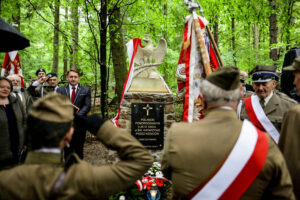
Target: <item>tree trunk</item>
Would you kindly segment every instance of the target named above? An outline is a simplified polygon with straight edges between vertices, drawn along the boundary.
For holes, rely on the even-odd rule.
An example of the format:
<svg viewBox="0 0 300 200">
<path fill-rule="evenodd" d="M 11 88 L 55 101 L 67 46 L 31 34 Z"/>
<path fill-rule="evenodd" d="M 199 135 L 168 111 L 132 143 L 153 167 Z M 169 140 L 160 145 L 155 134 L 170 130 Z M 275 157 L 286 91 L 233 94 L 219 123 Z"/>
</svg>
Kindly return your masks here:
<svg viewBox="0 0 300 200">
<path fill-rule="evenodd" d="M 100 21 L 100 62 L 101 82 L 100 81 L 101 88 L 101 109 L 102 117 L 106 120 L 108 116 L 107 109 L 107 72 L 106 59 L 106 55 L 107 29 L 107 0 L 101 0 L 101 4 Z"/>
<path fill-rule="evenodd" d="M 289 0 L 288 3 L 288 13 L 287 11 L 288 19 L 286 25 L 286 41 L 287 47 L 286 45 L 286 50 L 289 50 L 291 46 L 290 41 L 291 43 L 290 38 L 291 34 L 290 30 L 294 23 L 293 20 L 293 8 L 295 1 L 296 0 Z"/>
<path fill-rule="evenodd" d="M 165 22 L 164 21 L 165 26 L 165 30 L 163 32 L 163 38 L 166 39 L 167 45 L 168 43 L 167 39 L 168 37 L 168 25 L 167 21 L 168 17 L 168 6 L 167 2 L 169 1 L 166 1 L 163 7 L 164 20 Z M 169 66 L 167 63 L 163 65 L 164 75 L 163 77 L 166 83 L 168 84 L 169 75 L 167 70 L 169 67 Z"/>
<path fill-rule="evenodd" d="M 233 16 L 231 22 L 232 22 L 231 26 L 232 32 L 232 39 L 231 37 L 232 42 L 233 58 L 234 66 L 237 66 L 236 54 L 236 50 L 235 35 L 235 19 Z"/>
<path fill-rule="evenodd" d="M 257 27 L 256 23 L 254 23 L 253 28 L 253 47 L 256 51 L 255 52 L 255 58 L 258 59 L 258 56 L 257 51 L 259 48 L 259 36 L 258 25 Z"/>
<path fill-rule="evenodd" d="M 215 22 L 213 27 L 214 39 L 217 46 L 218 48 L 218 28 L 219 28 L 218 24 L 219 26 L 218 21 L 218 15 L 216 15 L 214 19 L 214 23 Z"/>
<path fill-rule="evenodd" d="M 13 25 L 16 29 L 20 31 L 20 21 L 21 17 L 20 16 L 21 12 L 21 8 L 20 10 L 21 6 L 19 0 L 14 0 L 13 3 L 14 13 L 13 11 L 12 18 L 14 23 Z"/>
<path fill-rule="evenodd" d="M 112 58 L 114 70 L 115 80 L 115 88 L 118 100 L 119 103 L 120 101 L 124 84 L 127 76 L 128 70 L 127 72 L 126 57 L 126 51 L 125 47 L 124 42 L 122 27 L 122 21 L 121 17 L 120 8 L 116 7 L 110 19 L 110 45 L 112 54 Z"/>
<path fill-rule="evenodd" d="M 253 48 L 256 50 L 260 49 L 259 48 L 259 34 L 258 27 L 254 22 L 253 31 Z"/>
<path fill-rule="evenodd" d="M 79 24 L 79 15 L 78 10 L 79 4 L 79 0 L 72 0 L 71 16 L 73 24 L 72 31 L 72 39 L 73 41 L 71 47 L 70 64 L 70 68 L 79 70 L 78 52 L 78 46 L 77 47 L 76 42 L 78 45 L 78 40 Z"/>
<path fill-rule="evenodd" d="M 269 18 L 269 23 L 270 41 L 270 46 L 277 43 L 277 23 L 276 6 L 276 0 L 272 0 L 271 2 L 270 0 L 270 8 L 271 6 L 272 13 Z M 270 52 L 270 58 L 274 61 L 278 60 L 277 48 L 275 48 L 271 47 Z"/>
<path fill-rule="evenodd" d="M 59 13 L 60 7 L 60 0 L 55 0 L 54 7 L 55 7 L 54 14 L 54 29 L 53 46 L 53 63 L 52 72 L 58 74 L 59 54 L 59 31 L 58 33 L 59 27 L 59 17 L 60 11 Z"/>
<path fill-rule="evenodd" d="M 63 70 L 64 68 L 63 75 L 63 80 L 66 80 L 66 74 L 68 70 L 68 45 L 66 40 L 64 40 L 63 51 Z M 68 8 L 66 5 L 65 12 L 65 29 L 69 29 L 67 27 L 68 22 L 67 24 L 68 20 Z"/>
</svg>

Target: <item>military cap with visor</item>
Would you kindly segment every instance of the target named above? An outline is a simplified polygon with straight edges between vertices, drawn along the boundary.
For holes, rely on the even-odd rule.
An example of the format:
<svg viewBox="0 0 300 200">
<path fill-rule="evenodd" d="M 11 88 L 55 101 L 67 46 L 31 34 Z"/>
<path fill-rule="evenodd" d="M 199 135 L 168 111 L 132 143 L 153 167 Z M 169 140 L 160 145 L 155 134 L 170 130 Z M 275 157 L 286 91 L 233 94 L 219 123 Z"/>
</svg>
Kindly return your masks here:
<svg viewBox="0 0 300 200">
<path fill-rule="evenodd" d="M 253 83 L 258 82 L 267 82 L 273 80 L 279 81 L 279 77 L 277 73 L 276 72 L 276 66 L 269 66 L 257 65 L 250 73 L 252 76 L 252 81 Z"/>
<path fill-rule="evenodd" d="M 300 57 L 296 57 L 298 58 L 295 58 L 293 64 L 283 69 L 283 70 L 288 71 L 300 71 Z"/>
<path fill-rule="evenodd" d="M 209 75 L 207 76 L 206 80 L 222 89 L 227 91 L 234 90 L 240 87 L 240 72 L 238 68 L 234 67 L 223 67 L 213 72 Z"/>
</svg>

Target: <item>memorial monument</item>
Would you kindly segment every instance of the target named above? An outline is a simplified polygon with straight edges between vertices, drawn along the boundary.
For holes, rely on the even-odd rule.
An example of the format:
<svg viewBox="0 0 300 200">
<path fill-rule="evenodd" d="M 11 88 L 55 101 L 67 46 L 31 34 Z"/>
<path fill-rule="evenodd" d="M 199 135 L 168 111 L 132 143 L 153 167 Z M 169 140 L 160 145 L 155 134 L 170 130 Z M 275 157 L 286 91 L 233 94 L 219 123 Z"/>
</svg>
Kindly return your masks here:
<svg viewBox="0 0 300 200">
<path fill-rule="evenodd" d="M 147 33 L 143 39 L 146 43 L 145 47 L 138 46 L 133 62 L 134 62 L 135 66 L 131 83 L 128 90 L 124 93 L 120 108 L 120 113 L 118 123 L 121 128 L 130 130 L 131 134 L 137 138 L 145 147 L 151 150 L 161 150 L 163 146 L 164 137 L 172 123 L 175 122 L 175 116 L 173 100 L 173 95 L 162 77 L 157 70 L 157 69 L 162 62 L 166 54 L 167 46 L 165 39 L 161 38 L 158 43 L 157 47 L 153 46 L 152 42 Z"/>
</svg>

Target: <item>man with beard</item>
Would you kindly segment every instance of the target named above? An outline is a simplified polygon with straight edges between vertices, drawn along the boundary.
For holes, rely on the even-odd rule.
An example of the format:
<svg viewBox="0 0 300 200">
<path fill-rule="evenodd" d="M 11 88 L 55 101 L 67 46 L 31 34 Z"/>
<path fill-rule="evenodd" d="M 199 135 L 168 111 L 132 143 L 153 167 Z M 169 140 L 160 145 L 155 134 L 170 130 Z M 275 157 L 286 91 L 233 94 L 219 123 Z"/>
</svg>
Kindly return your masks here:
<svg viewBox="0 0 300 200">
<path fill-rule="evenodd" d="M 42 97 L 49 93 L 50 92 L 56 92 L 56 91 L 58 88 L 58 81 L 57 74 L 53 72 L 50 72 L 45 76 L 32 83 L 28 88 L 29 93 L 34 97 Z"/>
<path fill-rule="evenodd" d="M 22 103 L 25 111 L 27 115 L 30 108 L 33 103 L 33 99 L 31 95 L 30 95 L 28 91 L 27 91 L 23 88 L 21 88 L 21 79 L 19 75 L 14 74 L 12 75 L 7 76 L 8 79 L 12 81 L 13 86 L 12 93 L 11 93 L 13 96 L 18 98 Z"/>
</svg>

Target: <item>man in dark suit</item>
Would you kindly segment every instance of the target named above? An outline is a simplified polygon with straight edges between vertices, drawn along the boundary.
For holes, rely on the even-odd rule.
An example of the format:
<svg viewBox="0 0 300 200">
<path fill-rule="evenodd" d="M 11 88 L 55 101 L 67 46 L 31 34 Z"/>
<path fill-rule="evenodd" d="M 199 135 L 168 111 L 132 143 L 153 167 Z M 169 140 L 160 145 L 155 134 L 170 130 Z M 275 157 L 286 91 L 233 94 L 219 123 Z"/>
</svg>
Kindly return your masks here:
<svg viewBox="0 0 300 200">
<path fill-rule="evenodd" d="M 91 93 L 90 88 L 82 86 L 79 83 L 80 77 L 79 73 L 75 70 L 71 69 L 67 74 L 67 79 L 69 83 L 67 86 L 62 87 L 58 88 L 56 92 L 65 95 L 69 97 L 74 107 L 74 110 L 78 116 L 86 116 L 89 111 L 90 111 L 91 103 Z M 65 158 L 67 158 L 70 154 L 74 152 L 78 154 L 81 159 L 83 159 L 83 148 L 85 140 L 86 135 L 86 131 L 85 128 L 81 127 L 77 124 L 75 122 L 74 127 L 75 131 L 69 148 L 65 148 Z"/>
</svg>

